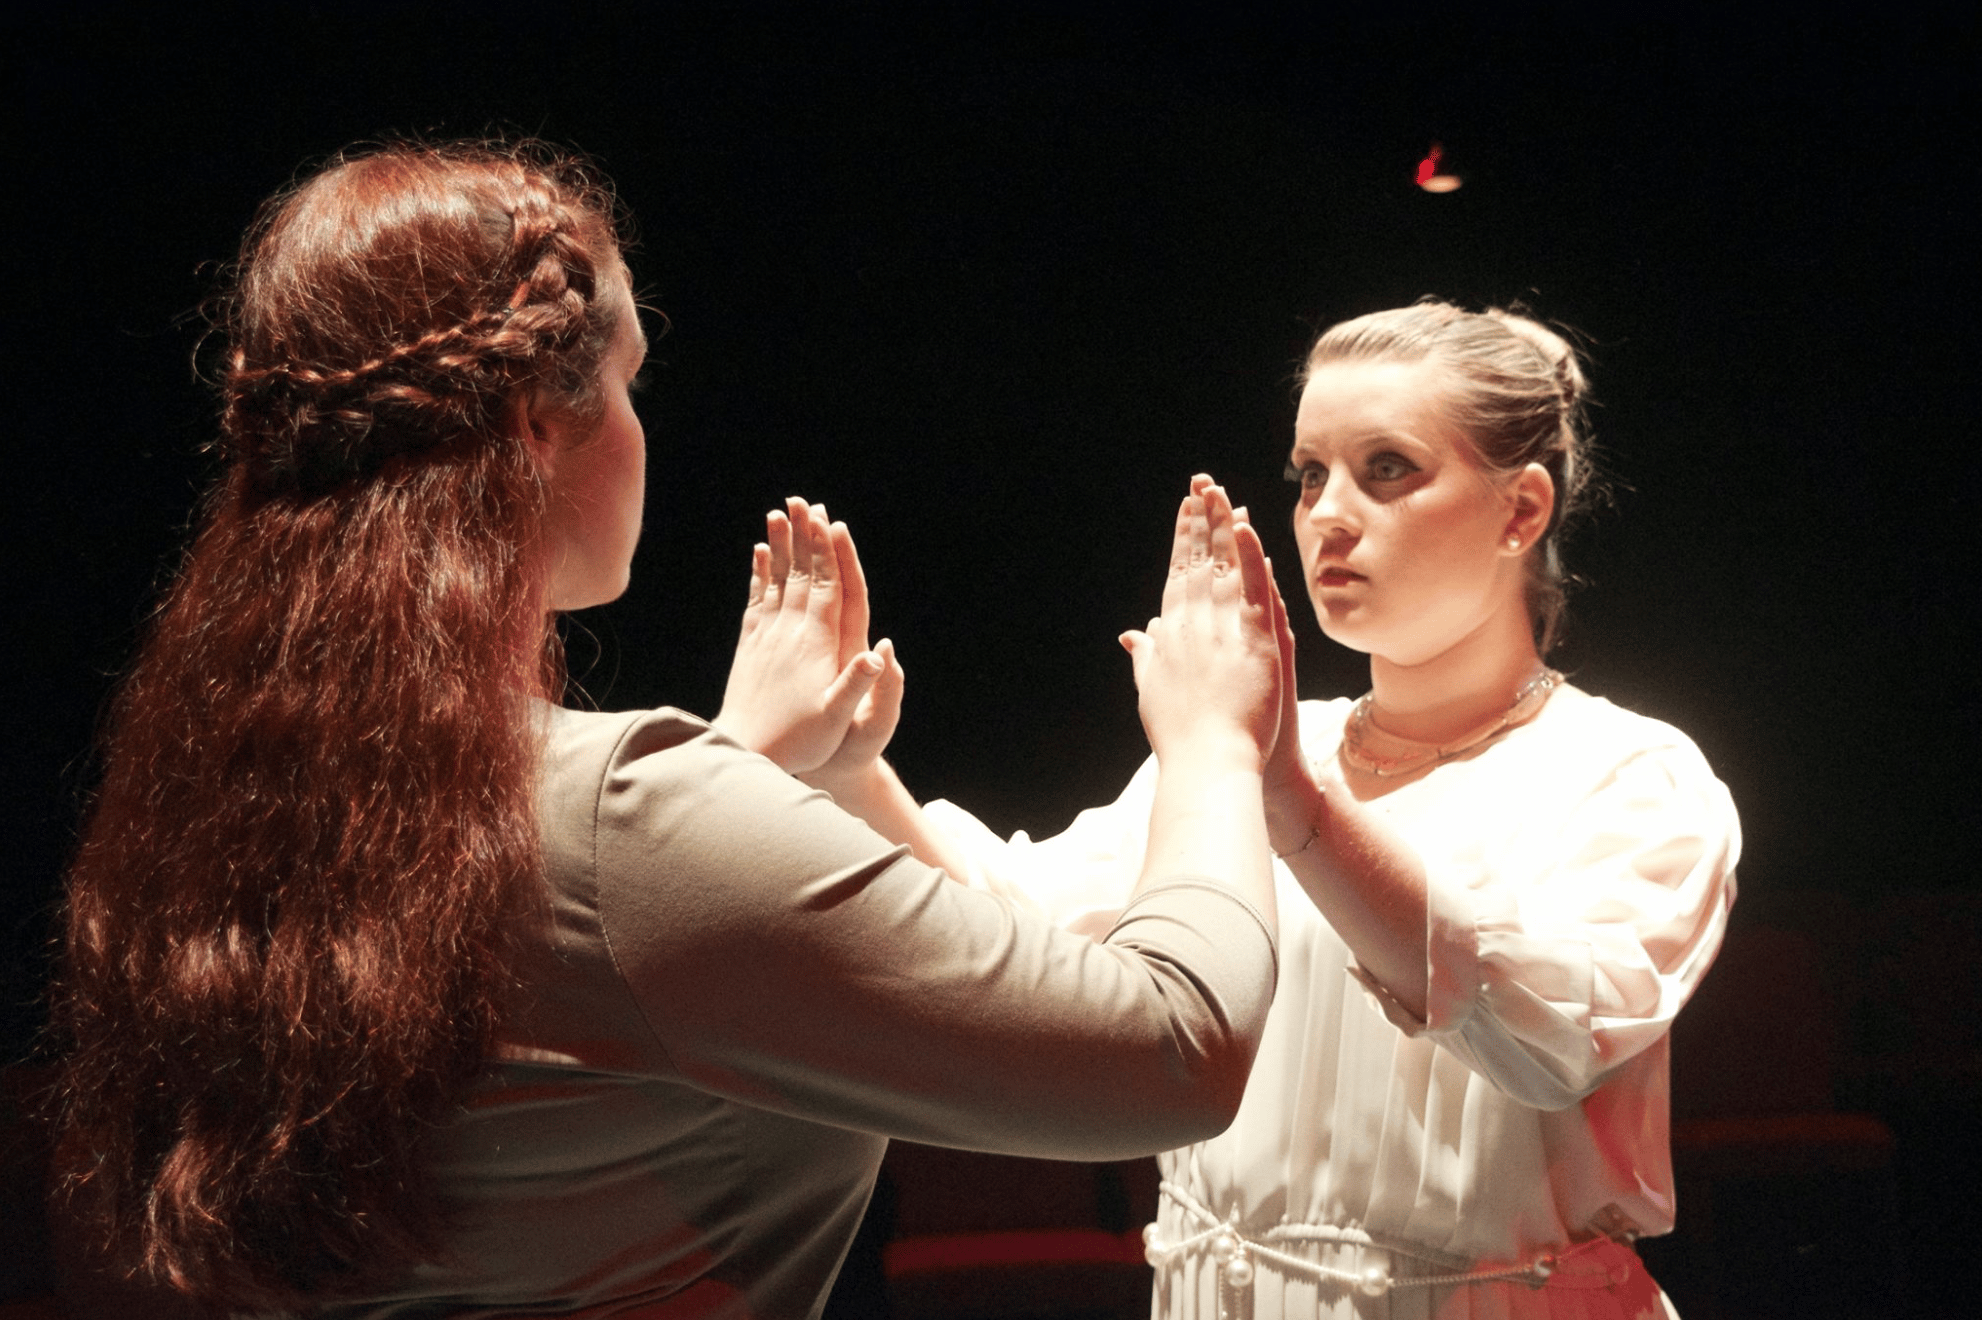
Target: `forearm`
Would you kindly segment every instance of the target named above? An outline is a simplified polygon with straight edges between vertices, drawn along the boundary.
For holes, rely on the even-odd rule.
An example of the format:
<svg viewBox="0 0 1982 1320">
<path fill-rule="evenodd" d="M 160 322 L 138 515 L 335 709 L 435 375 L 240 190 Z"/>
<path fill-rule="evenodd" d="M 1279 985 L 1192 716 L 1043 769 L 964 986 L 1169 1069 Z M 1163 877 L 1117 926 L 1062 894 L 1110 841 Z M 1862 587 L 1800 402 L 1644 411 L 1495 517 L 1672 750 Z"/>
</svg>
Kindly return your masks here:
<svg viewBox="0 0 1982 1320">
<path fill-rule="evenodd" d="M 1421 1020 L 1425 1016 L 1428 991 L 1427 950 L 1427 878 L 1420 856 L 1370 809 L 1340 786 L 1326 793 L 1306 777 L 1276 789 L 1267 801 L 1266 822 L 1271 844 L 1324 918 L 1350 948 L 1362 969 L 1388 990 L 1394 999 Z"/>
<path fill-rule="evenodd" d="M 968 860 L 945 833 L 935 827 L 886 761 L 877 757 L 861 770 L 851 775 L 811 774 L 799 776 L 808 783 L 831 794 L 841 808 L 860 819 L 890 842 L 907 845 L 918 859 L 960 880 L 968 875 Z"/>
<path fill-rule="evenodd" d="M 1145 858 L 1136 891 L 1178 876 L 1208 879 L 1226 885 L 1272 922 L 1275 914 L 1270 850 L 1264 816 L 1258 751 L 1251 739 L 1235 736 L 1220 742 L 1177 748 L 1160 755 Z"/>
</svg>

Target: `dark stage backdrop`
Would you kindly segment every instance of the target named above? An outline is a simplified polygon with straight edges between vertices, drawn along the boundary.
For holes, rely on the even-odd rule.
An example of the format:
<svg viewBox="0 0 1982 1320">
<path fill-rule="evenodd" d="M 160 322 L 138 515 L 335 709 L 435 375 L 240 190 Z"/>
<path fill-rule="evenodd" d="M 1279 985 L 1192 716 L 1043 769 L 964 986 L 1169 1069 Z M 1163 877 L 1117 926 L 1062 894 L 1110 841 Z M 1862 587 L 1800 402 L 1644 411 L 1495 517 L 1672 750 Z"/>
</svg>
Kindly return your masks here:
<svg viewBox="0 0 1982 1320">
<path fill-rule="evenodd" d="M 1974 887 L 1977 771 L 1973 204 L 1975 25 L 1881 6 L 1853 24 L 1440 15 L 1376 22 L 1327 4 L 1283 20 L 1222 18 L 1173 4 L 1130 19 L 1066 5 L 770 5 L 741 3 L 521 10 L 487 5 L 108 8 L 14 22 L 7 43 L 8 464 L 5 1046 L 21 1049 L 39 1020 L 40 946 L 84 791 L 93 721 L 183 540 L 213 409 L 190 371 L 199 304 L 258 201 L 307 159 L 378 133 L 533 132 L 595 152 L 639 219 L 638 282 L 672 327 L 655 341 L 648 529 L 627 598 L 573 621 L 573 660 L 596 702 L 715 710 L 760 514 L 788 492 L 825 500 L 857 533 L 876 596 L 876 632 L 897 638 L 911 681 L 894 760 L 919 794 L 955 797 L 1002 830 L 1050 831 L 1114 792 L 1144 754 L 1119 632 L 1154 611 L 1174 503 L 1194 469 L 1215 472 L 1257 513 L 1291 599 L 1302 598 L 1279 472 L 1293 412 L 1292 374 L 1315 328 L 1432 292 L 1476 303 L 1520 299 L 1587 334 L 1603 404 L 1596 421 L 1617 495 L 1572 556 L 1587 579 L 1561 660 L 1583 686 L 1689 730 L 1733 789 L 1747 828 L 1747 894 Z M 1360 693 L 1362 661 L 1325 643 L 1301 610 L 1305 694 Z M 1445 197 L 1416 191 L 1411 169 L 1435 138 L 1467 184 Z"/>
</svg>

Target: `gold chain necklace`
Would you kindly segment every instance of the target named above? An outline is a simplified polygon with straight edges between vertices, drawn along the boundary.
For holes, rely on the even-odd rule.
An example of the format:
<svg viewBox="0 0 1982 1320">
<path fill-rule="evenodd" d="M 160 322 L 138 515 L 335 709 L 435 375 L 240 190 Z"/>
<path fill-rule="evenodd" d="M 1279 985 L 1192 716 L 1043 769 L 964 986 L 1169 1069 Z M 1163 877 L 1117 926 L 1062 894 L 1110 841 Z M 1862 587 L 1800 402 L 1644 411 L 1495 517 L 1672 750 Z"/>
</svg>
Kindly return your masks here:
<svg viewBox="0 0 1982 1320">
<path fill-rule="evenodd" d="M 1550 693 L 1565 680 L 1559 671 L 1543 667 L 1518 690 L 1512 702 L 1496 723 L 1454 744 L 1426 746 L 1424 750 L 1388 757 L 1371 751 L 1364 745 L 1373 698 L 1373 691 L 1359 699 L 1345 722 L 1341 746 L 1341 757 L 1355 768 L 1380 777 L 1399 777 L 1455 758 L 1481 746 L 1537 714 Z M 1382 735 L 1403 743 L 1411 741 L 1379 730 Z"/>
</svg>

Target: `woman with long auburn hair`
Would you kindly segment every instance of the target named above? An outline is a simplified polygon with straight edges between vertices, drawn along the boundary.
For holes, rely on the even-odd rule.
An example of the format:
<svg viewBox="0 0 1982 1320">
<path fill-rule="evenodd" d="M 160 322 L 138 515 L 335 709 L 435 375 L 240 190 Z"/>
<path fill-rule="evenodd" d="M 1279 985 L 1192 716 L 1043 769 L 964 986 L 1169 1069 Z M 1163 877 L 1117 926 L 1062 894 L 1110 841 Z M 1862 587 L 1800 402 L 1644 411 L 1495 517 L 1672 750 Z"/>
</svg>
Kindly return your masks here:
<svg viewBox="0 0 1982 1320">
<path fill-rule="evenodd" d="M 1210 1320 L 1639 1320 L 1671 1314 L 1630 1244 L 1673 1227 L 1675 1209 L 1667 1127 L 1667 1028 L 1716 955 L 1732 900 L 1741 833 L 1730 797 L 1686 734 L 1581 691 L 1545 663 L 1563 619 L 1562 531 L 1590 486 L 1585 374 L 1575 348 L 1529 316 L 1426 301 L 1335 325 L 1310 350 L 1287 467 L 1302 574 L 1323 633 L 1370 656 L 1371 689 L 1359 699 L 1284 704 L 1265 794 L 1282 923 L 1280 988 L 1238 1118 L 1227 1131 L 1162 1155 L 1162 1207 L 1147 1236 L 1158 1317 Z M 1072 929 L 1107 931 L 1146 855 L 1155 766 L 1053 839 L 1001 839 L 948 802 L 920 814 L 879 761 L 832 765 L 834 795 L 975 883 L 1035 905 Z M 1283 691 L 1293 694 L 1293 637 L 1282 630 Z"/>
<path fill-rule="evenodd" d="M 1207 1137 L 1231 1121 L 1273 992 L 1274 910 L 1260 793 L 1279 718 L 1272 593 L 1257 539 L 1217 489 L 1203 484 L 1181 506 L 1162 618 L 1128 639 L 1160 775 L 1142 886 L 1105 945 L 1070 936 L 1003 900 L 951 883 L 792 776 L 870 763 L 899 709 L 900 670 L 887 643 L 868 649 L 864 585 L 846 528 L 797 499 L 767 520 L 724 708 L 714 726 L 674 710 L 605 714 L 563 710 L 553 615 L 620 595 L 641 523 L 646 440 L 627 393 L 646 353 L 609 192 L 584 164 L 534 145 L 410 144 L 345 154 L 269 202 L 248 235 L 224 318 L 222 473 L 108 723 L 103 774 L 72 870 L 55 1020 L 63 1054 L 59 1160 L 71 1208 L 111 1268 L 215 1315 L 793 1317 L 817 1313 L 866 1203 L 887 1136 L 1066 1158 L 1117 1158 Z"/>
</svg>

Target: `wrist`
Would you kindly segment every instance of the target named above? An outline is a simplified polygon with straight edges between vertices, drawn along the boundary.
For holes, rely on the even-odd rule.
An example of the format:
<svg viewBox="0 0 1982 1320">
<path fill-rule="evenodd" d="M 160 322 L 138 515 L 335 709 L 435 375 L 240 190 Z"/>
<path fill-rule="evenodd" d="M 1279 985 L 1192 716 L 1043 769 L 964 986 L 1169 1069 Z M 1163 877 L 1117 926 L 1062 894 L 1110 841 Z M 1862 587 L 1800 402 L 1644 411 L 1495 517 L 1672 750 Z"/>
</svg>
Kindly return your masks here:
<svg viewBox="0 0 1982 1320">
<path fill-rule="evenodd" d="M 1283 859 L 1308 850 L 1320 835 L 1323 814 L 1326 810 L 1325 789 L 1303 770 L 1301 774 L 1280 776 L 1268 784 L 1264 797 L 1265 813 L 1269 844 L 1276 857 Z"/>
<path fill-rule="evenodd" d="M 886 793 L 892 773 L 880 757 L 850 767 L 835 767 L 829 763 L 796 776 L 804 783 L 827 792 L 844 805 L 874 800 Z"/>
<path fill-rule="evenodd" d="M 769 749 L 770 740 L 750 721 L 740 717 L 727 706 L 708 721 L 712 727 L 746 749 L 775 760 Z"/>
<path fill-rule="evenodd" d="M 1235 773 L 1263 778 L 1267 768 L 1266 761 L 1256 740 L 1242 730 L 1211 727 L 1194 730 L 1187 735 L 1168 738 L 1158 742 L 1152 738 L 1152 748 L 1159 766 L 1178 769 L 1189 768 L 1196 771 L 1215 774 Z"/>
</svg>

